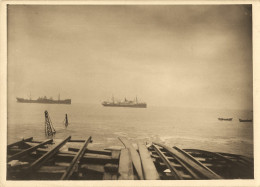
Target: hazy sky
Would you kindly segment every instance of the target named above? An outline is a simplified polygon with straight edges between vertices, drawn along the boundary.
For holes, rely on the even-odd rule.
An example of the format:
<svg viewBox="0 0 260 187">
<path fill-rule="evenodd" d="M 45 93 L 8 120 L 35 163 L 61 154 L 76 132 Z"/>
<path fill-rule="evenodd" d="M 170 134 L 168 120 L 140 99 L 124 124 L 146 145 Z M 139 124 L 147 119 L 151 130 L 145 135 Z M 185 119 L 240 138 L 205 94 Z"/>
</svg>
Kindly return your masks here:
<svg viewBox="0 0 260 187">
<path fill-rule="evenodd" d="M 143 6 L 118 6 L 93 6 L 89 5 L 81 6 L 56 6 L 8 5 L 8 95 L 12 101 L 17 97 L 28 97 L 30 92 L 35 100 L 39 96 L 57 97 L 60 92 L 62 98 L 71 98 L 73 103 L 78 102 L 99 104 L 113 95 L 117 98 L 123 99 L 126 95 L 130 100 L 136 96 L 151 105 L 195 107 L 252 109 L 252 19 L 250 6 L 234 5 L 228 5 L 194 6 L 190 5 L 180 6 L 155 6 L 151 5 Z"/>
</svg>

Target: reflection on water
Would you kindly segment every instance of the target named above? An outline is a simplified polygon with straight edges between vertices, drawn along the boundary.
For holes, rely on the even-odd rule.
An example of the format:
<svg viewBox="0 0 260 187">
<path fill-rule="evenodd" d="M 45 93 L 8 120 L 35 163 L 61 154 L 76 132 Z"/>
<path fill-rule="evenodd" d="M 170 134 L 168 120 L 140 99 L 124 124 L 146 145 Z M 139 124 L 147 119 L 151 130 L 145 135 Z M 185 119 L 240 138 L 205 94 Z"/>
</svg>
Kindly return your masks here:
<svg viewBox="0 0 260 187">
<path fill-rule="evenodd" d="M 169 107 L 162 107 L 134 108 L 111 108 L 98 105 L 77 104 L 67 105 L 26 104 L 22 103 L 9 103 L 8 108 L 8 143 L 14 142 L 24 137 L 29 137 L 33 136 L 36 139 L 45 139 L 44 126 L 44 110 L 48 111 L 56 132 L 55 138 L 59 139 L 71 135 L 73 139 L 86 139 L 91 135 L 94 143 L 89 146 L 104 148 L 111 146 L 123 146 L 117 138 L 118 136 L 127 136 L 132 142 L 145 141 L 149 142 L 154 141 L 161 142 L 171 146 L 177 146 L 181 148 L 190 148 L 205 149 L 211 151 L 236 153 L 248 156 L 253 156 L 253 126 L 252 122 L 246 123 L 239 123 L 238 118 L 252 119 L 252 112 L 248 111 L 235 110 L 189 109 Z M 70 125 L 66 129 L 63 123 L 66 114 L 67 112 Z M 232 117 L 234 121 L 218 121 L 218 117 Z"/>
</svg>

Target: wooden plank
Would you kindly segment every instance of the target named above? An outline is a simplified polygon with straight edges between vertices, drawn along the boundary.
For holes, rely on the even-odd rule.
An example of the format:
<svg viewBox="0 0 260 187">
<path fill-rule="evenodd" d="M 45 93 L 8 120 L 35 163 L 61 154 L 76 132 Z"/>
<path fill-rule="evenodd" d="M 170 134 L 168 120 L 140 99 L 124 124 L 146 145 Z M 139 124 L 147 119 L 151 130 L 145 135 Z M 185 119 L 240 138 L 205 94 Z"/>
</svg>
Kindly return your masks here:
<svg viewBox="0 0 260 187">
<path fill-rule="evenodd" d="M 113 159 L 119 159 L 120 153 L 122 151 L 114 150 L 112 151 L 112 155 L 111 155 Z"/>
<path fill-rule="evenodd" d="M 106 155 L 102 155 L 96 154 L 85 153 L 83 157 L 82 156 L 82 161 L 85 162 L 94 162 L 107 163 L 111 162 L 112 163 L 117 163 L 118 161 L 118 159 L 114 159 L 110 156 Z M 76 153 L 66 153 L 62 152 L 64 153 L 57 153 L 55 156 L 56 159 L 57 157 L 57 160 L 61 160 L 61 161 L 65 160 L 68 161 L 72 160 Z M 47 151 L 42 149 L 40 150 L 37 149 L 38 154 L 43 154 L 47 152 Z"/>
<path fill-rule="evenodd" d="M 8 145 L 7 144 L 7 148 L 9 148 L 13 146 L 20 145 L 27 141 L 30 141 L 34 138 L 32 137 L 28 137 L 30 138 L 23 139 L 21 140 Z"/>
<path fill-rule="evenodd" d="M 119 170 L 118 168 L 119 178 L 117 179 L 122 180 L 134 180 L 133 167 L 131 156 L 131 154 L 129 150 L 127 149 L 122 149 L 121 151 L 119 163 Z"/>
<path fill-rule="evenodd" d="M 82 164 L 81 167 L 81 169 L 85 170 L 96 171 L 94 172 L 104 173 L 105 171 L 105 170 L 103 165 L 89 164 Z"/>
<path fill-rule="evenodd" d="M 162 147 L 168 151 L 174 156 L 177 158 L 178 158 L 191 167 L 192 167 L 193 170 L 199 173 L 205 177 L 209 179 L 222 179 L 221 177 L 205 166 L 204 166 L 200 163 L 194 159 L 193 159 L 189 156 L 186 155 L 188 154 L 182 154 L 184 153 L 180 152 L 176 149 L 174 149 L 165 145 L 163 145 L 159 143 L 154 143 Z"/>
<path fill-rule="evenodd" d="M 143 174 L 142 168 L 141 161 L 140 157 L 138 153 L 134 147 L 132 145 L 127 139 L 123 137 L 119 137 L 119 140 L 123 143 L 125 147 L 129 149 L 133 163 L 134 166 L 137 172 L 139 179 L 142 180 L 144 179 Z"/>
<path fill-rule="evenodd" d="M 71 164 L 61 178 L 61 180 L 68 180 L 74 172 L 77 167 L 78 164 L 80 160 L 84 155 L 87 145 L 91 142 L 91 136 L 87 139 L 89 140 L 86 140 L 82 147 L 79 151 L 75 156 L 72 161 Z"/>
<path fill-rule="evenodd" d="M 90 153 L 99 154 L 107 155 L 111 156 L 112 153 L 110 152 L 112 151 L 100 150 L 87 149 L 86 152 L 86 153 Z"/>
<path fill-rule="evenodd" d="M 37 173 L 56 173 L 54 174 L 59 173 L 61 174 L 65 172 L 67 167 L 63 166 L 44 166 L 40 167 L 37 171 Z"/>
<path fill-rule="evenodd" d="M 32 171 L 37 169 L 45 162 L 50 158 L 56 154 L 59 150 L 71 137 L 72 136 L 68 136 L 68 137 L 56 146 L 54 147 L 49 151 L 42 156 L 30 165 L 27 169 L 28 172 L 32 172 Z"/>
<path fill-rule="evenodd" d="M 144 173 L 144 179 L 147 180 L 159 180 L 160 178 L 153 162 L 151 158 L 150 154 L 147 149 L 145 145 L 140 143 L 138 143 L 139 152 L 141 159 L 143 169 Z"/>
<path fill-rule="evenodd" d="M 107 163 L 107 165 L 106 163 L 104 167 L 105 171 L 110 172 L 118 172 L 118 165 L 117 164 Z"/>
<path fill-rule="evenodd" d="M 89 149 L 87 148 L 85 152 L 86 153 L 92 153 L 99 154 L 110 155 L 111 157 L 111 151 L 101 150 L 97 150 Z M 79 150 L 79 148 L 76 148 L 70 147 L 69 146 L 68 151 L 78 152 Z"/>
<path fill-rule="evenodd" d="M 67 142 L 76 142 L 81 143 L 79 142 L 83 143 L 86 141 L 84 140 L 70 140 Z"/>
<path fill-rule="evenodd" d="M 196 163 L 210 172 L 214 174 L 216 174 L 213 171 L 206 166 L 205 165 L 205 164 L 201 162 L 206 162 L 206 159 L 204 158 L 205 159 L 201 158 L 195 158 L 190 154 L 183 150 L 175 146 L 176 147 L 172 147 L 174 148 L 188 157 Z M 200 150 L 201 151 L 205 153 L 213 155 L 223 159 L 226 161 L 228 161 L 233 162 L 229 160 L 224 157 L 222 157 L 222 156 L 212 152 Z"/>
<path fill-rule="evenodd" d="M 13 155 L 7 158 L 8 161 L 16 159 L 25 155 L 34 151 L 38 148 L 46 144 L 48 144 L 54 141 L 52 139 L 48 139 L 50 140 L 47 140 L 33 147 L 31 147 L 27 149 Z"/>
</svg>

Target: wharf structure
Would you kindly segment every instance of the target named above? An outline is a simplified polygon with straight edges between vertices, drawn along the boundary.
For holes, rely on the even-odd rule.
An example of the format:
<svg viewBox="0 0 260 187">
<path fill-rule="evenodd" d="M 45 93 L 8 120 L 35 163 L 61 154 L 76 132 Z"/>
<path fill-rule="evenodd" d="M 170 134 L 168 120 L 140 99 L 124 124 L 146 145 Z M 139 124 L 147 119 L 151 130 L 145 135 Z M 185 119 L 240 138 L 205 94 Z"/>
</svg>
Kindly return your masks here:
<svg viewBox="0 0 260 187">
<path fill-rule="evenodd" d="M 34 140 L 33 137 L 23 139 L 14 143 L 7 145 L 7 180 L 183 180 L 228 179 L 253 179 L 254 175 L 253 170 L 253 159 L 240 155 L 228 153 L 213 152 L 195 149 L 181 149 L 175 146 L 171 147 L 159 143 L 153 142 L 147 144 L 137 143 L 137 150 L 130 141 L 123 137 L 118 137 L 122 144 L 122 148 L 117 149 L 113 148 L 101 149 L 88 148 L 92 141 L 92 137 L 82 140 L 73 139 L 69 136 L 64 139 L 49 139 L 41 141 Z"/>
</svg>

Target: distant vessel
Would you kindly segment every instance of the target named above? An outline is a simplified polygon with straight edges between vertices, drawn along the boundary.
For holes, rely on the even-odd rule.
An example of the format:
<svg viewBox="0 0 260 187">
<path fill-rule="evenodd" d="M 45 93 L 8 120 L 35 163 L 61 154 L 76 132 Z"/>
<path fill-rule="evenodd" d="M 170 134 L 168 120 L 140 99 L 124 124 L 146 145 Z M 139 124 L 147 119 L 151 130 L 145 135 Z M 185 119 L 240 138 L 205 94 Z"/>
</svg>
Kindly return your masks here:
<svg viewBox="0 0 260 187">
<path fill-rule="evenodd" d="M 71 99 L 60 100 L 60 94 L 58 100 L 55 100 L 51 98 L 48 99 L 46 96 L 42 97 L 40 97 L 36 100 L 34 100 L 30 98 L 31 99 L 26 99 L 17 97 L 16 100 L 17 98 L 17 102 L 22 103 L 35 103 L 50 104 L 71 104 Z"/>
<path fill-rule="evenodd" d="M 147 104 L 143 102 L 142 103 L 140 102 L 141 103 L 138 102 L 137 97 L 136 97 L 135 101 L 127 100 L 125 97 L 124 101 L 116 101 L 115 103 L 114 98 L 113 96 L 112 98 L 112 102 L 108 101 L 104 101 L 102 104 L 103 106 L 108 107 L 126 107 L 141 108 L 147 108 Z"/>
<path fill-rule="evenodd" d="M 232 121 L 233 118 L 218 118 L 218 120 L 223 121 Z"/>
<path fill-rule="evenodd" d="M 239 122 L 252 122 L 254 120 L 250 119 L 239 119 Z"/>
</svg>

